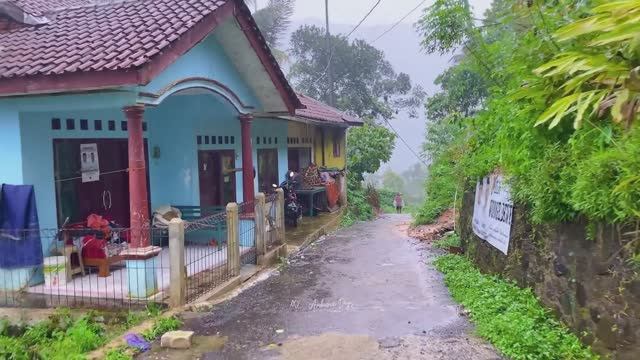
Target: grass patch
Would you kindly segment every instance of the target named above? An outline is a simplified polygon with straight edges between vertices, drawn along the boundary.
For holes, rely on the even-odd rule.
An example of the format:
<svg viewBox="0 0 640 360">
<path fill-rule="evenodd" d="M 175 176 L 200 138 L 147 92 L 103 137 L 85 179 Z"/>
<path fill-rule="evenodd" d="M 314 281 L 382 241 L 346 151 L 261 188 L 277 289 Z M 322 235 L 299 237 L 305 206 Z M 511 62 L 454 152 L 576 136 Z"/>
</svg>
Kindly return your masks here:
<svg viewBox="0 0 640 360">
<path fill-rule="evenodd" d="M 467 309 L 479 335 L 488 340 L 505 355 L 513 359 L 553 360 L 560 359 L 600 359 L 548 311 L 544 308 L 530 289 L 521 289 L 515 284 L 497 277 L 483 274 L 465 257 L 457 255 L 445 255 L 435 260 L 435 265 L 445 276 L 445 281 L 454 299 Z"/>
<path fill-rule="evenodd" d="M 134 358 L 135 352 L 130 348 L 123 346 L 118 348 L 109 350 L 106 354 L 105 359 L 106 360 L 131 360 Z"/>
<path fill-rule="evenodd" d="M 179 329 L 182 325 L 182 321 L 175 316 L 168 317 L 158 317 L 154 322 L 152 328 L 146 331 L 142 334 L 144 338 L 148 341 L 153 341 L 161 336 L 166 332 L 173 331 Z"/>
<path fill-rule="evenodd" d="M 84 359 L 84 355 L 104 344 L 107 339 L 105 335 L 105 325 L 99 322 L 100 318 L 93 312 L 74 318 L 66 308 L 57 312 L 44 321 L 32 326 L 17 326 L 5 327 L 4 331 L 0 336 L 0 359 L 24 360 L 31 359 Z"/>
<path fill-rule="evenodd" d="M 86 354 L 104 345 L 111 339 L 121 335 L 128 329 L 141 323 L 145 320 L 151 318 L 156 318 L 156 322 L 149 333 L 154 339 L 162 334 L 164 329 L 169 328 L 173 330 L 176 324 L 181 325 L 178 319 L 169 318 L 165 320 L 159 317 L 162 311 L 160 305 L 150 304 L 142 311 L 101 312 L 95 311 L 90 311 L 83 315 L 73 315 L 69 309 L 60 309 L 45 320 L 33 325 L 17 324 L 12 324 L 5 320 L 0 320 L 0 359 L 15 360 L 48 359 L 56 360 L 77 359 L 84 359 Z M 122 352 L 110 352 L 107 358 L 112 360 L 127 359 L 132 357 L 125 348 Z"/>
<path fill-rule="evenodd" d="M 434 242 L 433 246 L 440 249 L 445 249 L 445 250 L 451 247 L 459 247 L 461 246 L 461 242 L 460 238 L 458 234 L 452 232 L 444 236 L 440 239 Z"/>
</svg>

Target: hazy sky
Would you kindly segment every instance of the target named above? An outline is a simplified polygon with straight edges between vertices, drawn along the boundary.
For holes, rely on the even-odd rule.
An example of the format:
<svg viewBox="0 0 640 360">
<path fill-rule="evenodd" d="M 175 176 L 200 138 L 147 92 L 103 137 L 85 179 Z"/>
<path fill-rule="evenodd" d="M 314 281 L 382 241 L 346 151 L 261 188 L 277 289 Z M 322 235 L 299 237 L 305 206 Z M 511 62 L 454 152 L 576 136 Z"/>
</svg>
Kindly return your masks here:
<svg viewBox="0 0 640 360">
<path fill-rule="evenodd" d="M 346 24 L 355 24 L 362 19 L 369 10 L 375 4 L 377 0 L 329 0 L 329 12 L 331 23 Z M 382 0 L 381 2 L 371 15 L 366 20 L 367 25 L 393 24 L 405 15 L 412 9 L 418 5 L 422 0 Z M 320 18 L 324 19 L 325 9 L 325 0 L 296 0 L 296 6 L 294 16 L 294 20 L 303 20 L 309 18 Z M 478 16 L 482 14 L 490 4 L 492 0 L 469 0 Z M 421 13 L 423 8 L 432 4 L 434 0 L 427 0 L 424 4 L 403 22 L 408 23 L 414 23 L 418 18 Z M 257 0 L 260 5 L 267 3 L 267 0 Z"/>
</svg>

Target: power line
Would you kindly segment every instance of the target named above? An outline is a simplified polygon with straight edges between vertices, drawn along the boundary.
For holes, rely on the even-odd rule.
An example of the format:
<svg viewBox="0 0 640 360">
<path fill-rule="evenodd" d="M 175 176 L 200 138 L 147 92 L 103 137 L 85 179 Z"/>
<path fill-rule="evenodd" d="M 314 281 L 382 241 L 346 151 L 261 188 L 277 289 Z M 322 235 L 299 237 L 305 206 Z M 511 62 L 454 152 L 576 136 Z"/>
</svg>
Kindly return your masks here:
<svg viewBox="0 0 640 360">
<path fill-rule="evenodd" d="M 410 151 L 419 161 L 427 167 L 429 167 L 429 165 L 422 157 L 417 154 L 414 150 L 405 140 L 391 124 L 387 119 L 383 119 L 391 129 Z"/>
<path fill-rule="evenodd" d="M 347 38 L 355 32 L 359 27 L 371 14 L 378 6 L 382 1 L 383 0 L 378 0 L 374 5 L 369 11 L 360 21 L 346 36 Z"/>
<path fill-rule="evenodd" d="M 364 22 L 378 6 L 383 0 L 378 0 L 362 19 L 359 22 L 346 36 L 346 38 L 349 38 Z M 316 79 L 311 83 L 315 84 L 321 80 L 327 75 L 327 71 L 330 67 L 335 48 L 335 44 L 330 48 L 329 57 L 327 63 L 327 65 L 323 71 L 322 75 Z"/>
<path fill-rule="evenodd" d="M 386 30 L 374 40 L 373 41 L 372 43 L 374 43 L 385 35 L 391 31 L 414 12 L 424 4 L 428 0 L 423 0 L 415 7 L 405 15 L 401 18 L 389 28 Z"/>
</svg>

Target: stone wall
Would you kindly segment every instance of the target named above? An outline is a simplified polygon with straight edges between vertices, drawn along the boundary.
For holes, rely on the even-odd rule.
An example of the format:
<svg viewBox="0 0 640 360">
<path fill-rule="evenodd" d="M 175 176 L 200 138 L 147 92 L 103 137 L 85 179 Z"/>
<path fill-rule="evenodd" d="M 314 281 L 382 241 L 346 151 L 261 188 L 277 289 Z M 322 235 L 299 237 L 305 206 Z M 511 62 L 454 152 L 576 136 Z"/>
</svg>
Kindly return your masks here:
<svg viewBox="0 0 640 360">
<path fill-rule="evenodd" d="M 623 227 L 608 225 L 600 225 L 589 227 L 586 221 L 549 225 L 530 225 L 525 207 L 515 206 L 508 257 L 475 235 L 472 230 L 474 191 L 469 191 L 464 195 L 459 227 L 462 240 L 466 253 L 484 272 L 498 274 L 515 281 L 522 287 L 531 287 L 543 302 L 578 335 L 597 352 L 615 359 L 640 359 L 640 274 L 627 260 L 640 249 L 640 234 L 635 226 Z"/>
</svg>

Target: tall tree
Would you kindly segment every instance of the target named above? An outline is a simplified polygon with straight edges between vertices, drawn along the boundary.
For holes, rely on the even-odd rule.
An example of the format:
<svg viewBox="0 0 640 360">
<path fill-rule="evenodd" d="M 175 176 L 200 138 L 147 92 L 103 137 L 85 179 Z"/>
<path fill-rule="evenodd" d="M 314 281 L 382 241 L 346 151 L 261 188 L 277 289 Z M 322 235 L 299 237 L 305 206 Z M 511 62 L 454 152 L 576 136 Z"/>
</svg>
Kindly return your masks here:
<svg viewBox="0 0 640 360">
<path fill-rule="evenodd" d="M 395 134 L 385 127 L 371 124 L 364 125 L 366 126 L 351 129 L 348 135 L 347 160 L 350 173 L 349 179 L 354 181 L 358 184 L 363 181 L 365 173 L 375 173 L 380 167 L 382 163 L 389 161 L 395 147 Z"/>
<path fill-rule="evenodd" d="M 270 0 L 264 8 L 257 9 L 257 2 L 254 0 L 249 2 L 254 5 L 255 13 L 254 11 L 253 16 L 267 43 L 273 48 L 277 48 L 281 39 L 285 34 L 291 22 L 291 17 L 293 14 L 295 4 L 295 0 Z"/>
<path fill-rule="evenodd" d="M 280 43 L 291 23 L 291 17 L 293 14 L 295 4 L 295 0 L 269 0 L 266 6 L 262 8 L 258 8 L 258 0 L 245 0 L 249 7 L 254 9 L 253 16 L 262 34 L 278 61 L 282 63 L 288 61 L 288 57 L 286 53 L 280 49 Z"/>
<path fill-rule="evenodd" d="M 390 120 L 399 112 L 405 110 L 412 116 L 416 116 L 416 110 L 422 103 L 425 93 L 421 87 L 412 85 L 410 78 L 406 73 L 396 73 L 382 51 L 362 40 L 351 41 L 343 35 L 332 35 L 330 41 L 332 45 L 331 49 L 327 49 L 324 30 L 316 26 L 301 26 L 291 37 L 290 52 L 293 62 L 289 75 L 296 88 L 308 95 L 326 102 L 330 99 L 329 85 L 326 77 L 329 61 L 333 66 L 336 107 L 366 119 Z"/>
</svg>

